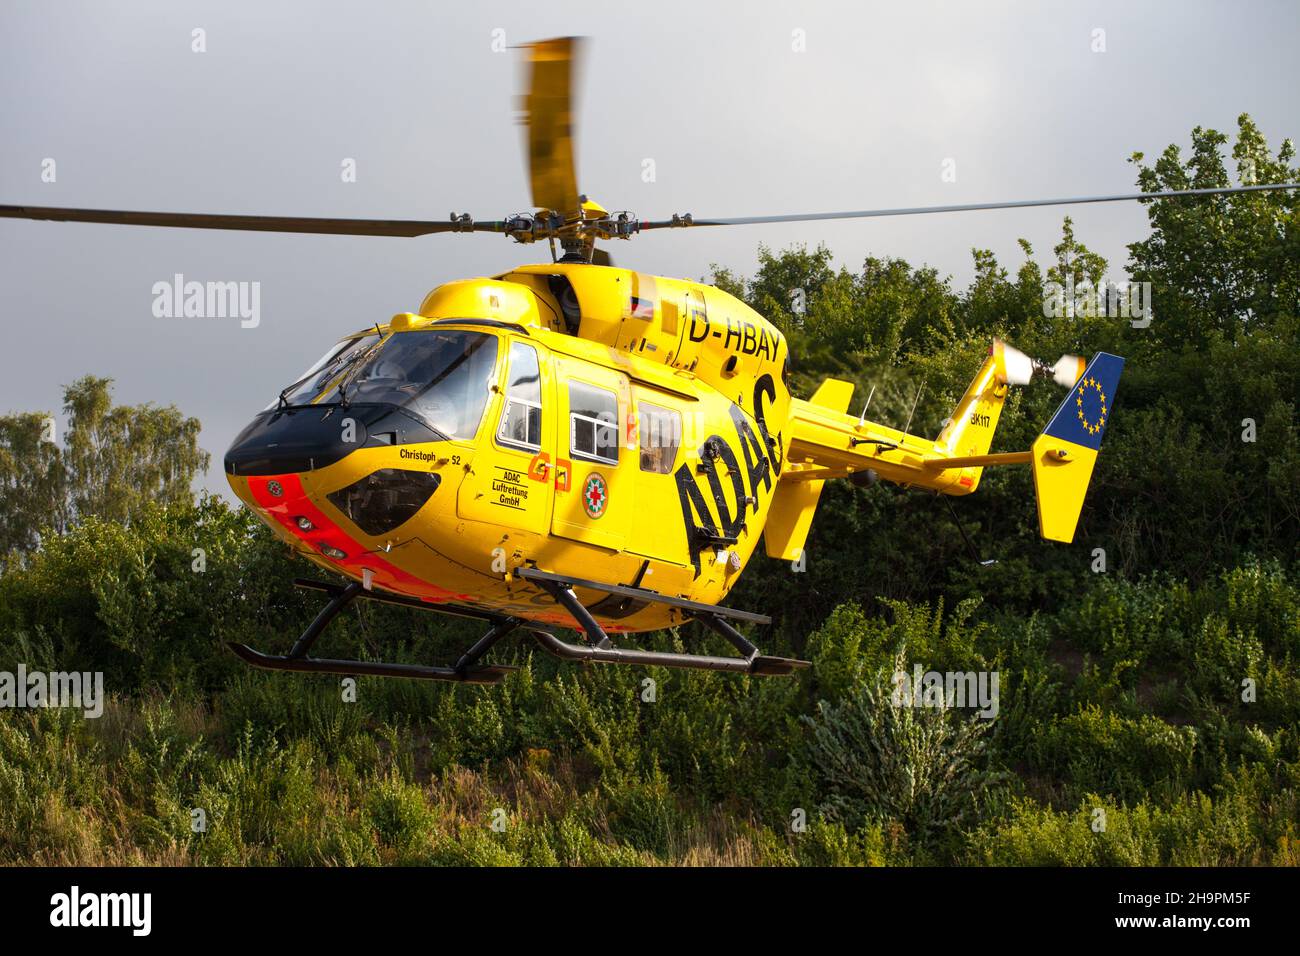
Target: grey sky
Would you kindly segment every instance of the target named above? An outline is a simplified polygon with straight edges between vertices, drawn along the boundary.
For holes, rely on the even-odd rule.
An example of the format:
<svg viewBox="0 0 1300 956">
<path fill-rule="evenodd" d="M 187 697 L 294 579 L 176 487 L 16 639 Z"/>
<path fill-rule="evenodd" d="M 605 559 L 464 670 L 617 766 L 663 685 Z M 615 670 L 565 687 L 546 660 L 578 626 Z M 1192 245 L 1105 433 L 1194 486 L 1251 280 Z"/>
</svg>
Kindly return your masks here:
<svg viewBox="0 0 1300 956">
<path fill-rule="evenodd" d="M 442 218 L 453 210 L 488 219 L 530 208 L 515 104 L 523 76 L 518 52 L 493 53 L 493 29 L 504 29 L 508 44 L 569 33 L 589 36 L 579 143 L 579 185 L 608 207 L 658 219 L 677 211 L 722 216 L 964 202 L 1127 191 L 1133 187 L 1132 150 L 1153 155 L 1200 124 L 1232 132 L 1238 113 L 1251 112 L 1272 145 L 1300 133 L 1300 5 L 1293 2 L 1035 3 L 576 3 L 40 2 L 4 1 L 0 13 L 0 203 L 283 215 Z M 263 235 L 2 220 L 0 224 L 0 411 L 59 408 L 61 385 L 87 372 L 114 377 L 118 401 L 172 403 L 203 421 L 202 443 L 214 456 L 206 486 L 226 491 L 219 459 L 236 431 L 341 334 L 416 307 L 427 290 L 448 279 L 494 273 L 548 254 L 489 235 L 399 239 Z M 867 254 L 901 256 L 968 280 L 971 247 L 991 247 L 1012 270 L 1020 260 L 1016 237 L 1029 238 L 1042 258 L 1059 236 L 1062 209 L 1037 209 L 870 221 L 745 227 L 647 235 L 610 248 L 618 265 L 698 279 L 713 261 L 751 273 L 758 246 L 824 241 L 851 268 Z M 152 285 L 179 273 L 192 280 L 260 281 L 262 324 L 242 330 L 238 319 L 156 319 Z M 1076 233 L 1122 272 L 1126 243 L 1145 235 L 1145 213 L 1136 205 L 1075 208 Z M 339 164 L 356 159 L 357 183 L 342 183 Z M 191 52 L 191 30 L 206 30 L 207 53 Z M 57 162 L 57 182 L 40 180 L 46 157 Z M 1105 29 L 1106 53 L 1090 51 L 1095 28 Z M 941 164 L 955 159 L 957 182 L 941 181 Z M 806 31 L 806 52 L 791 50 L 795 29 Z M 646 158 L 656 162 L 655 182 L 641 180 Z"/>
</svg>

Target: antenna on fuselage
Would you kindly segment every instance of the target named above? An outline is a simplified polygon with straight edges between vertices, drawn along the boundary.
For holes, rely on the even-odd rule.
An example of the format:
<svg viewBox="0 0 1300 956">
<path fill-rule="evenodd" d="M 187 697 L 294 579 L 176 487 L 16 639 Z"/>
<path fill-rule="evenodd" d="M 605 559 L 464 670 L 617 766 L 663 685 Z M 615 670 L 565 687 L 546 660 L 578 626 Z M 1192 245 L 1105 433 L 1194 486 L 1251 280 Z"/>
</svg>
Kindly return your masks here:
<svg viewBox="0 0 1300 956">
<path fill-rule="evenodd" d="M 909 433 L 910 429 L 910 424 L 913 418 L 914 414 L 925 384 L 925 380 L 923 380 L 917 391 L 907 422 L 903 430 L 904 433 Z"/>
<path fill-rule="evenodd" d="M 865 423 L 865 416 L 871 401 L 873 397 L 876 387 L 874 384 L 871 388 L 867 399 L 862 410 L 857 428 L 862 428 Z"/>
</svg>

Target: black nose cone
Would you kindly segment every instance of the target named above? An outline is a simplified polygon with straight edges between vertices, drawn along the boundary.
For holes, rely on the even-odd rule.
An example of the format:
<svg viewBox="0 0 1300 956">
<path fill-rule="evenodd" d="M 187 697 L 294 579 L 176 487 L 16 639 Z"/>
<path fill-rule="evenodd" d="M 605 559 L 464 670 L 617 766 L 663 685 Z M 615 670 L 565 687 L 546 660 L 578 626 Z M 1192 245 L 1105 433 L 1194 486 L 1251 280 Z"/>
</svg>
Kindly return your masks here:
<svg viewBox="0 0 1300 956">
<path fill-rule="evenodd" d="M 268 410 L 261 413 L 239 434 L 225 456 L 225 469 L 228 474 L 242 476 L 273 475 L 305 472 L 332 464 L 359 448 L 437 441 L 444 437 L 397 406 L 386 404 L 354 404 L 345 408 L 340 406 L 300 406 Z"/>
</svg>

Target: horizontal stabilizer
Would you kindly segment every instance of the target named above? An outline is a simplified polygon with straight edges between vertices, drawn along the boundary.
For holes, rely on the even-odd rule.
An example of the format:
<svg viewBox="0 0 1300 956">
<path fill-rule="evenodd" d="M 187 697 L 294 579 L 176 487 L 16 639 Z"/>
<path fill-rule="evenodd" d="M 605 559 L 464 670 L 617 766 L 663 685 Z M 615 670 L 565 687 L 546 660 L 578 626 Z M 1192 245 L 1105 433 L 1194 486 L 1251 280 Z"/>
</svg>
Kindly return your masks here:
<svg viewBox="0 0 1300 956">
<path fill-rule="evenodd" d="M 833 379 L 827 379 L 818 388 L 814 394 L 808 401 L 812 404 L 834 411 L 842 413 L 847 412 L 854 390 L 854 383 Z"/>
</svg>

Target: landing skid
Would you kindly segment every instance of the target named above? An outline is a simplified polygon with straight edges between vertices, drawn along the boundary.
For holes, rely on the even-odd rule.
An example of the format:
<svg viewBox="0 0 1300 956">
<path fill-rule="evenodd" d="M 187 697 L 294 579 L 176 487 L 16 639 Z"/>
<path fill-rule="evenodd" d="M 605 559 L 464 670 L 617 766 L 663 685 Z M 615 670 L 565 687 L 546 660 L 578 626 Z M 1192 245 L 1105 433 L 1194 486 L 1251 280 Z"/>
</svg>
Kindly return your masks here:
<svg viewBox="0 0 1300 956">
<path fill-rule="evenodd" d="M 587 644 L 570 644 L 541 629 L 529 627 L 524 619 L 462 605 L 428 603 L 417 599 L 367 590 L 357 581 L 344 586 L 300 579 L 294 585 L 330 594 L 330 600 L 285 655 L 268 655 L 242 644 L 230 643 L 231 650 L 248 664 L 265 670 L 393 677 L 478 684 L 497 684 L 517 667 L 478 663 L 500 639 L 522 628 L 547 652 L 565 661 L 642 665 L 723 671 L 768 676 L 788 676 L 809 662 L 764 655 L 731 624 L 731 619 L 767 625 L 771 620 L 762 615 L 662 595 L 641 587 L 604 584 L 523 567 L 514 574 L 534 583 L 552 595 L 587 636 Z M 489 630 L 450 667 L 309 657 L 308 652 L 332 620 L 356 598 L 484 621 L 490 625 Z M 631 605 L 656 603 L 678 608 L 726 638 L 743 656 L 725 657 L 616 648 L 597 620 L 574 594 L 574 587 L 597 590 Z"/>
<path fill-rule="evenodd" d="M 495 643 L 518 628 L 523 622 L 507 616 L 459 605 L 432 605 L 417 599 L 367 590 L 358 581 L 342 586 L 298 578 L 294 586 L 329 593 L 330 600 L 298 639 L 286 656 L 267 655 L 243 644 L 229 643 L 231 650 L 248 664 L 262 669 L 294 672 L 395 677 L 480 684 L 499 684 L 506 675 L 519 668 L 506 665 L 478 665 L 479 661 Z M 307 656 L 309 650 L 330 622 L 355 599 L 363 599 L 485 621 L 491 624 L 489 630 L 451 667 L 429 666 L 395 663 L 314 658 Z"/>
<path fill-rule="evenodd" d="M 336 659 L 306 658 L 266 655 L 245 645 L 231 643 L 231 650 L 248 664 L 262 669 L 312 673 L 397 677 L 439 681 L 455 681 L 477 684 L 497 684 L 510 672 L 518 668 L 504 665 L 491 665 L 469 669 L 462 673 L 450 667 L 443 667 Z"/>
<path fill-rule="evenodd" d="M 532 568 L 520 568 L 515 571 L 516 576 L 536 583 L 554 597 L 566 609 L 587 635 L 587 646 L 565 643 L 546 631 L 530 630 L 531 635 L 550 653 L 565 660 L 589 662 L 651 665 L 676 668 L 715 670 L 770 676 L 787 676 L 809 664 L 805 661 L 760 655 L 759 649 L 730 624 L 729 619 L 767 625 L 771 619 L 763 615 L 662 595 L 644 588 L 606 584 L 558 575 Z M 739 651 L 742 657 L 721 657 L 615 648 L 605 631 L 574 594 L 574 587 L 595 590 L 628 600 L 660 604 L 681 609 L 722 636 Z"/>
</svg>

